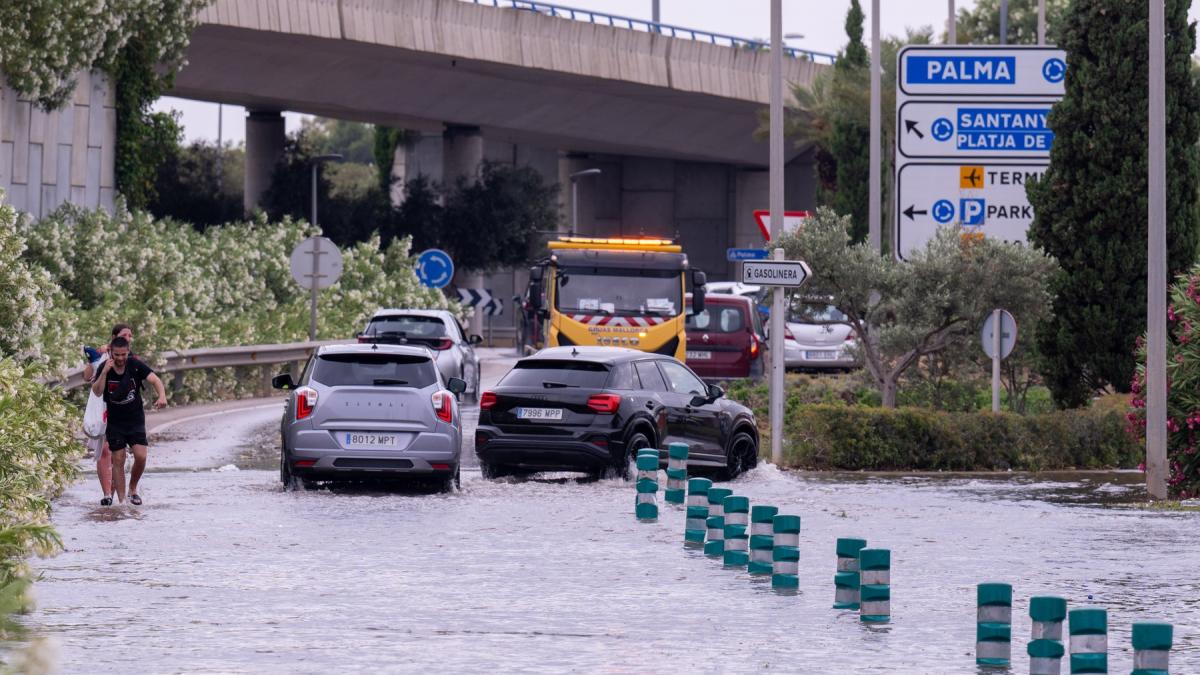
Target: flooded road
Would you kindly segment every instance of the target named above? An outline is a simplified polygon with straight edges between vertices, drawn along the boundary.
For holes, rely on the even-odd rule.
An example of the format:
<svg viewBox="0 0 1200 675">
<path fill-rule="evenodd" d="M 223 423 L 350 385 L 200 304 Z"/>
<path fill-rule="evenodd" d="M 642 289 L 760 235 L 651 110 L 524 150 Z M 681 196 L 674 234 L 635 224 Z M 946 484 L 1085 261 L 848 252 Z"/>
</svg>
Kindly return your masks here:
<svg viewBox="0 0 1200 675">
<path fill-rule="evenodd" d="M 793 474 L 765 465 L 731 484 L 735 492 L 802 516 L 800 594 L 789 597 L 682 546 L 683 512 L 665 507 L 658 523 L 640 524 L 633 518 L 634 486 L 617 479 L 588 483 L 565 474 L 518 482 L 484 482 L 476 471 L 464 471 L 462 491 L 449 495 L 361 487 L 284 492 L 276 477 L 278 409 L 262 408 L 175 423 L 161 457 L 202 443 L 212 466 L 198 470 L 166 467 L 144 478 L 144 507 L 99 508 L 91 476 L 56 501 L 55 519 L 67 551 L 37 564 L 44 576 L 35 586 L 38 610 L 26 620 L 33 633 L 51 639 L 61 672 L 477 672 L 827 672 L 974 673 L 975 583 L 1001 580 L 1014 584 L 1014 672 L 1027 672 L 1028 597 L 1041 594 L 1063 594 L 1074 607 L 1092 601 L 1110 609 L 1110 672 L 1130 671 L 1130 624 L 1159 618 L 1176 624 L 1173 673 L 1200 672 L 1200 575 L 1197 570 L 1199 513 L 1148 512 L 1130 505 L 1142 498 L 1140 474 L 1109 474 L 909 477 Z M 861 626 L 855 613 L 832 611 L 835 537 L 862 536 L 873 546 L 892 549 L 892 623 L 881 627 Z"/>
</svg>

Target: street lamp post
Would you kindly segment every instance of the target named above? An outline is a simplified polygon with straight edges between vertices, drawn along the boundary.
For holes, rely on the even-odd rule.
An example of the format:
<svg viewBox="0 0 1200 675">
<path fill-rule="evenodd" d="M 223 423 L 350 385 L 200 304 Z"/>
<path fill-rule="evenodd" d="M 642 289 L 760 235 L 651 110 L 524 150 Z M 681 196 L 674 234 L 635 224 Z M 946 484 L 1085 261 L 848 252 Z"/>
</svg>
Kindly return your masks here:
<svg viewBox="0 0 1200 675">
<path fill-rule="evenodd" d="M 571 188 L 572 193 L 571 197 L 572 207 L 572 229 L 571 234 L 576 235 L 578 227 L 578 178 L 598 175 L 603 172 L 598 168 L 590 168 L 570 174 Z"/>
<path fill-rule="evenodd" d="M 1151 0 L 1149 9 L 1148 110 L 1148 189 L 1147 344 L 1146 385 L 1146 470 L 1147 490 L 1153 499 L 1164 499 L 1168 496 L 1167 435 L 1167 412 L 1166 351 L 1167 338 L 1166 193 L 1166 178 L 1165 39 L 1165 12 L 1163 0 Z"/>
<path fill-rule="evenodd" d="M 339 154 L 327 154 L 312 157 L 312 222 L 314 229 L 318 227 L 318 169 L 320 164 L 329 161 L 341 161 L 344 157 Z M 317 299 L 319 291 L 316 281 L 315 273 L 317 262 L 317 257 L 313 255 L 314 277 L 311 285 L 310 312 L 310 325 L 309 336 L 310 340 L 316 340 L 317 328 Z"/>
</svg>

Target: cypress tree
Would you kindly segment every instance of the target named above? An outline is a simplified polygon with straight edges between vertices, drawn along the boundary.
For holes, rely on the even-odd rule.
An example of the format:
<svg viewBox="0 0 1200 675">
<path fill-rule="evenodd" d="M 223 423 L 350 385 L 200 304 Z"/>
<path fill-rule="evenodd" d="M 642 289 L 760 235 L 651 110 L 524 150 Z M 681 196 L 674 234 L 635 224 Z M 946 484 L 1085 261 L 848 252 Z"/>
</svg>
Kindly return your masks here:
<svg viewBox="0 0 1200 675">
<path fill-rule="evenodd" d="M 1061 46 L 1067 51 L 1066 96 L 1053 108 L 1048 122 L 1055 133 L 1050 168 L 1042 179 L 1026 186 L 1035 215 L 1028 239 L 1057 258 L 1064 271 L 1051 285 L 1055 296 L 1051 318 L 1038 327 L 1038 341 L 1044 378 L 1058 405 L 1075 407 L 1086 403 L 1091 394 L 1106 387 L 1128 392 L 1135 368 L 1135 342 L 1146 326 L 1147 219 L 1148 3 L 1123 0 L 1073 0 L 1062 28 Z M 1188 0 L 1166 0 L 1167 228 L 1169 277 L 1189 268 L 1197 253 L 1198 137 L 1200 133 L 1200 94 L 1191 73 L 1191 58 L 1195 45 L 1195 26 L 1187 23 Z"/>
<path fill-rule="evenodd" d="M 869 146 L 869 126 L 868 109 L 853 112 L 844 108 L 833 121 L 830 139 L 830 154 L 836 169 L 835 191 L 827 196 L 827 202 L 838 214 L 851 216 L 851 243 L 857 243 L 865 240 L 868 234 Z M 861 100 L 862 86 L 869 87 L 868 73 L 870 56 L 863 41 L 864 14 L 858 0 L 852 0 L 845 22 L 845 28 L 848 39 L 847 45 L 835 61 L 834 91 L 855 102 Z"/>
</svg>

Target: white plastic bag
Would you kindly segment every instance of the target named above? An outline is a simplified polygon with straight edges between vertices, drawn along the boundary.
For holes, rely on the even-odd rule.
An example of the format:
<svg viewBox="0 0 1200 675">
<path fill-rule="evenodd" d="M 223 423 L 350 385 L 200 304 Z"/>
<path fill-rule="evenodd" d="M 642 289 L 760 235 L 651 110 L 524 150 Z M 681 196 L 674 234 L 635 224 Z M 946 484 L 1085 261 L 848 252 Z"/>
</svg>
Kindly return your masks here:
<svg viewBox="0 0 1200 675">
<path fill-rule="evenodd" d="M 90 392 L 83 419 L 83 433 L 90 438 L 100 438 L 105 435 L 107 418 L 106 404 L 102 396 L 97 396 L 94 392 Z"/>
</svg>

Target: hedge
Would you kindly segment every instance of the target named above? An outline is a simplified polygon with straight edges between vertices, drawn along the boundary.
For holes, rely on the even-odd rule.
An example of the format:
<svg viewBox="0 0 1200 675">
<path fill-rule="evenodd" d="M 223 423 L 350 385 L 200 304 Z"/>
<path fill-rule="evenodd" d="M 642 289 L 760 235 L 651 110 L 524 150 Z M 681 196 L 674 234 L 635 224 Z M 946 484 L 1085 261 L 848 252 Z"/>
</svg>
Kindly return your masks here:
<svg viewBox="0 0 1200 675">
<path fill-rule="evenodd" d="M 1028 416 L 987 412 L 949 413 L 917 408 L 884 409 L 853 405 L 821 404 L 813 405 L 790 405 L 785 423 L 784 467 L 829 470 L 916 471 L 957 471 L 1134 468 L 1142 461 L 1143 448 L 1125 429 L 1125 420 L 1119 412 L 1103 410 L 1068 410 Z"/>
</svg>

